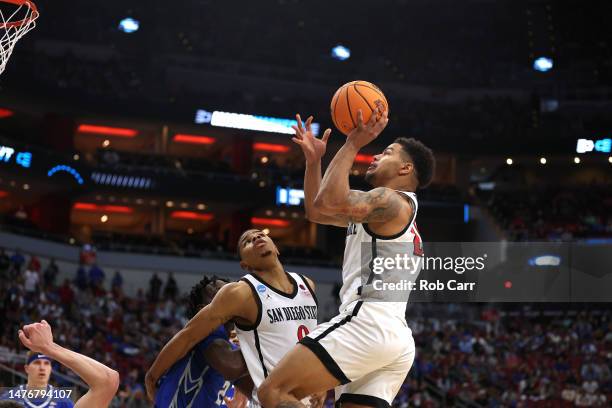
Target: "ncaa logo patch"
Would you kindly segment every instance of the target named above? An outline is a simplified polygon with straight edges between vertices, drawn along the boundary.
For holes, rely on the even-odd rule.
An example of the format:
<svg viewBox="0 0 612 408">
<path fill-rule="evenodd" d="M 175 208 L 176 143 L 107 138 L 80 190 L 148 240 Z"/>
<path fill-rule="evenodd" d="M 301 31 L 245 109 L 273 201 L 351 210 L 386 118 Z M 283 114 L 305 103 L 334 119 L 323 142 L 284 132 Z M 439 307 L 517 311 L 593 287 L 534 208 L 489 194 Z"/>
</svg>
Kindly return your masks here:
<svg viewBox="0 0 612 408">
<path fill-rule="evenodd" d="M 266 290 L 266 286 L 262 284 L 261 284 L 257 286 L 257 291 L 260 293 L 264 293 Z"/>
</svg>

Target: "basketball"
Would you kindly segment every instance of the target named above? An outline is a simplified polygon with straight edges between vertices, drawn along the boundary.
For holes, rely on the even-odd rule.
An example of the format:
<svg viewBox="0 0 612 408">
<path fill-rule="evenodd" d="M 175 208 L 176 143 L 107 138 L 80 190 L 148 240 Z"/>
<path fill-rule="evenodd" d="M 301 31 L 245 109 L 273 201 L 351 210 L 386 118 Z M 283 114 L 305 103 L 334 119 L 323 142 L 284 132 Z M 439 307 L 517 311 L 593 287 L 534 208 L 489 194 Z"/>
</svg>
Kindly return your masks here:
<svg viewBox="0 0 612 408">
<path fill-rule="evenodd" d="M 360 108 L 363 113 L 363 123 L 368 122 L 374 109 L 378 101 L 382 102 L 385 110 L 390 109 L 386 98 L 382 91 L 375 85 L 366 81 L 352 81 L 341 86 L 335 93 L 331 102 L 331 117 L 336 128 L 346 136 L 357 126 L 358 121 L 357 114 Z"/>
</svg>

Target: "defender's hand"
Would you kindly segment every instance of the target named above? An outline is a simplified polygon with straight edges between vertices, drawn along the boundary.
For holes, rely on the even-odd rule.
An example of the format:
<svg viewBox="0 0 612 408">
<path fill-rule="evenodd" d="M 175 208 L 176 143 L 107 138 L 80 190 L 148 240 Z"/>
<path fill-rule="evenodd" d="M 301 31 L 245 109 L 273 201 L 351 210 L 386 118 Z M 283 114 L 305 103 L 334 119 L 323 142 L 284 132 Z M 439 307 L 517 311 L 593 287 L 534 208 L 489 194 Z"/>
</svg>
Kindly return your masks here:
<svg viewBox="0 0 612 408">
<path fill-rule="evenodd" d="M 313 133 L 311 127 L 313 119 L 312 115 L 307 119 L 304 126 L 302 126 L 301 116 L 297 113 L 296 118 L 298 124 L 297 126 L 293 125 L 292 128 L 296 131 L 296 135 L 291 139 L 300 146 L 303 152 L 307 163 L 315 163 L 323 157 L 326 151 L 326 146 L 332 129 L 326 129 L 321 139 L 316 138 Z"/>
</svg>

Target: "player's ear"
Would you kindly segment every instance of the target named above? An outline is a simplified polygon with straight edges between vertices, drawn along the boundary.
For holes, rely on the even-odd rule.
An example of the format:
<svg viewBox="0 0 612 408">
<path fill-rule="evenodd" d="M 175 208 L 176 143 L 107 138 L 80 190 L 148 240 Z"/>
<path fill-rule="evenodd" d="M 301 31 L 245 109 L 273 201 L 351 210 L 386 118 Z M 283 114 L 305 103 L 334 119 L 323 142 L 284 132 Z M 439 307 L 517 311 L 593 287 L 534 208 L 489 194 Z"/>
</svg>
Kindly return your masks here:
<svg viewBox="0 0 612 408">
<path fill-rule="evenodd" d="M 412 163 L 408 162 L 403 162 L 399 171 L 399 175 L 405 176 L 403 175 L 408 175 L 413 171 L 414 167 Z"/>
<path fill-rule="evenodd" d="M 240 267 L 244 270 L 249 271 L 247 272 L 252 272 L 252 270 L 249 266 L 248 264 L 247 264 L 243 261 L 240 262 Z"/>
<path fill-rule="evenodd" d="M 275 245 L 277 244 L 273 244 L 274 246 L 275 252 L 277 257 L 280 256 L 280 252 L 277 246 Z"/>
</svg>

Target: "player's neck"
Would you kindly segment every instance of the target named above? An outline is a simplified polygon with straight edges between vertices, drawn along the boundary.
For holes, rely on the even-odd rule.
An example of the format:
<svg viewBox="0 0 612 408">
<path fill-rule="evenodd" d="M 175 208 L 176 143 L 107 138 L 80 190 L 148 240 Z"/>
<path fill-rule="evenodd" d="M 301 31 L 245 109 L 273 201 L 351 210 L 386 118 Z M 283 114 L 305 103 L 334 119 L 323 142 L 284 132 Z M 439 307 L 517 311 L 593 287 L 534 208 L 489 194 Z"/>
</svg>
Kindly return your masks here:
<svg viewBox="0 0 612 408">
<path fill-rule="evenodd" d="M 47 387 L 47 383 L 43 381 L 28 380 L 26 387 L 28 389 L 46 389 Z"/>
<path fill-rule="evenodd" d="M 271 285 L 275 286 L 278 289 L 282 290 L 286 285 L 288 281 L 287 275 L 281 262 L 278 259 L 274 264 L 267 268 L 254 272 L 257 274 L 264 280 Z"/>
<path fill-rule="evenodd" d="M 283 266 L 277 258 L 274 262 L 264 269 L 254 272 L 262 277 L 270 280 L 280 278 L 285 276 L 285 271 Z"/>
<path fill-rule="evenodd" d="M 403 180 L 402 183 L 399 183 L 394 179 L 380 186 L 375 186 L 378 187 L 383 187 L 395 190 L 402 191 L 412 192 L 416 192 L 417 186 L 412 183 L 406 184 Z"/>
</svg>

